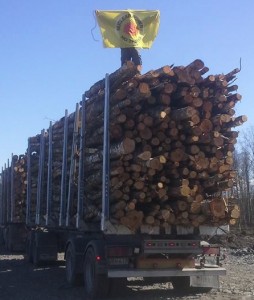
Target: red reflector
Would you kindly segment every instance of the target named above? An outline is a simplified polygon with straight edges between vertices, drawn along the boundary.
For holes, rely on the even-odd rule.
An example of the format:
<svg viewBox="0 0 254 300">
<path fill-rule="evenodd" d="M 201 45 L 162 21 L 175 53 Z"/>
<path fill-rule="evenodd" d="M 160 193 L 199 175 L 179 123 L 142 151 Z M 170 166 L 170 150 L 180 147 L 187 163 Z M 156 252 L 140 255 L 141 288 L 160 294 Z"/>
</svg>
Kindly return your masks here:
<svg viewBox="0 0 254 300">
<path fill-rule="evenodd" d="M 99 261 L 101 260 L 101 257 L 100 256 L 96 256 L 96 260 Z"/>
<path fill-rule="evenodd" d="M 220 248 L 218 247 L 203 247 L 203 254 L 212 255 L 220 255 Z"/>
</svg>

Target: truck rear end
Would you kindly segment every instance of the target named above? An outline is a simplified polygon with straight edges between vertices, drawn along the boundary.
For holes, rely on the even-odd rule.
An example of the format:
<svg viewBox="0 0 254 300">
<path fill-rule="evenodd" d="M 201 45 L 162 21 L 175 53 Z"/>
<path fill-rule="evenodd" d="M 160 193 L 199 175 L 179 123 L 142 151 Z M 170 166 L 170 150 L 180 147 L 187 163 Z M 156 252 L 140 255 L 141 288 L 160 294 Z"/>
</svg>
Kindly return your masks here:
<svg viewBox="0 0 254 300">
<path fill-rule="evenodd" d="M 175 289 L 196 287 L 219 288 L 218 277 L 226 273 L 220 262 L 220 248 L 203 241 L 209 237 L 227 232 L 229 224 L 234 224 L 239 216 L 237 207 L 225 193 L 232 188 L 235 174 L 232 168 L 232 155 L 237 135 L 231 128 L 244 122 L 244 117 L 233 118 L 232 106 L 240 99 L 240 94 L 232 94 L 234 88 L 228 86 L 239 70 L 235 70 L 225 75 L 203 77 L 207 69 L 201 60 L 196 60 L 184 68 L 165 66 L 140 76 L 138 68 L 130 62 L 98 82 L 85 93 L 81 102 L 77 103 L 75 112 L 69 114 L 67 110 L 64 117 L 28 140 L 27 161 L 27 180 L 26 225 L 29 230 L 27 249 L 29 260 L 36 264 L 49 260 L 57 260 L 57 252 L 65 252 L 67 280 L 71 285 L 83 281 L 86 295 L 90 300 L 108 294 L 111 288 L 120 286 L 128 278 L 143 278 L 147 280 L 171 281 Z"/>
<path fill-rule="evenodd" d="M 154 283 L 158 283 L 171 282 L 176 290 L 185 290 L 186 292 L 199 291 L 207 291 L 213 288 L 219 288 L 219 276 L 226 276 L 226 270 L 222 266 L 221 261 L 223 257 L 219 246 L 210 244 L 200 240 L 200 234 L 194 233 L 193 234 L 187 233 L 183 234 L 182 228 L 173 228 L 182 232 L 162 233 L 141 233 L 133 234 L 114 231 L 112 225 L 109 225 L 104 233 L 99 234 L 73 236 L 68 242 L 66 252 L 66 273 L 68 282 L 73 285 L 85 281 L 85 296 L 95 299 L 109 295 L 112 291 L 116 292 L 130 284 L 131 280 L 137 280 L 147 284 Z M 209 228 L 211 233 L 215 231 L 215 228 Z M 224 233 L 225 227 L 220 233 Z"/>
</svg>

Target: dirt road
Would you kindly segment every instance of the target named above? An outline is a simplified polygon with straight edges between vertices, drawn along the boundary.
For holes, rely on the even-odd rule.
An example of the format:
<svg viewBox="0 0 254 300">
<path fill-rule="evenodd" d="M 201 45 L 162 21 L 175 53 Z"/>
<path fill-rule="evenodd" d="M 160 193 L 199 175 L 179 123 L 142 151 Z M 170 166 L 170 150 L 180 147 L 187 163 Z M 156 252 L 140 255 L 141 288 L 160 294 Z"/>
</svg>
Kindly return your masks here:
<svg viewBox="0 0 254 300">
<path fill-rule="evenodd" d="M 73 288 L 66 283 L 64 261 L 60 258 L 57 264 L 45 267 L 35 268 L 25 260 L 23 255 L 7 253 L 2 247 L 0 250 L 0 299 L 5 300 L 85 300 L 82 286 Z M 225 262 L 225 266 L 228 272 L 227 276 L 221 278 L 221 287 L 219 291 L 213 290 L 207 294 L 196 294 L 192 295 L 176 294 L 173 290 L 171 284 L 156 284 L 148 286 L 140 285 L 134 282 L 129 282 L 129 286 L 117 296 L 112 297 L 110 300 L 140 300 L 145 298 L 147 300 L 156 300 L 177 299 L 181 300 L 198 299 L 205 300 L 214 299 L 237 300 L 241 299 L 246 300 L 254 299 L 254 251 L 250 248 L 228 250 L 228 256 Z"/>
</svg>

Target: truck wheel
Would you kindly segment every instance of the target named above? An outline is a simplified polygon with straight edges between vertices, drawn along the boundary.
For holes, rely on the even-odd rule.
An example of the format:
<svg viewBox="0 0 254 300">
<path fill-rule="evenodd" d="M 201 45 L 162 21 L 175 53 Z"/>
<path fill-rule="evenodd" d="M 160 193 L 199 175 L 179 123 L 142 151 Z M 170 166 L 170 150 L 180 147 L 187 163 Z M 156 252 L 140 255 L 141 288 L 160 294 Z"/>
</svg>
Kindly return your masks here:
<svg viewBox="0 0 254 300">
<path fill-rule="evenodd" d="M 12 252 L 14 250 L 13 247 L 13 243 L 12 239 L 10 226 L 9 225 L 6 229 L 6 240 L 5 247 L 7 251 Z"/>
<path fill-rule="evenodd" d="M 27 259 L 29 263 L 33 263 L 33 251 L 31 237 L 30 235 L 27 239 L 26 244 L 26 253 Z"/>
<path fill-rule="evenodd" d="M 38 251 L 35 240 L 33 240 L 32 243 L 32 258 L 33 262 L 32 260 L 34 266 L 36 267 L 40 266 L 39 252 Z"/>
<path fill-rule="evenodd" d="M 92 248 L 88 248 L 88 249 L 85 256 L 84 263 L 84 279 L 85 293 L 86 299 L 93 300 L 98 298 L 99 297 L 108 296 L 109 290 L 109 281 L 106 275 L 100 274 L 98 274 L 96 266 L 96 257 L 93 249 Z"/>
<path fill-rule="evenodd" d="M 4 229 L 0 228 L 0 245 L 4 245 L 4 231 L 3 233 Z"/>
<path fill-rule="evenodd" d="M 67 282 L 72 286 L 82 285 L 82 274 L 77 274 L 76 272 L 75 263 L 76 265 L 75 258 L 75 253 L 72 245 L 70 244 L 67 249 L 66 254 L 66 276 Z"/>
<path fill-rule="evenodd" d="M 5 249 L 8 251 L 10 251 L 9 246 L 9 227 L 7 227 L 5 231 Z"/>
<path fill-rule="evenodd" d="M 6 226 L 3 230 L 3 237 L 5 249 L 8 250 L 6 249 L 7 245 L 6 247 L 7 239 L 7 230 Z"/>
</svg>

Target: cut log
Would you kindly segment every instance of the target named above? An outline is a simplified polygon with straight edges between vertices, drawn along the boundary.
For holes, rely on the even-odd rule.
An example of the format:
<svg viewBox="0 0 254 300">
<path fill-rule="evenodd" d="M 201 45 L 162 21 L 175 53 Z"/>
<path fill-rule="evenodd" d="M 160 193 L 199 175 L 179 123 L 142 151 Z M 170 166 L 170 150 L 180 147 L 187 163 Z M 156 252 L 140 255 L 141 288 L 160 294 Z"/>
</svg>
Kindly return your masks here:
<svg viewBox="0 0 254 300">
<path fill-rule="evenodd" d="M 171 116 L 172 120 L 179 121 L 185 120 L 190 118 L 197 114 L 198 114 L 197 110 L 192 107 L 187 107 L 179 109 L 178 109 L 171 112 Z"/>
<path fill-rule="evenodd" d="M 221 218 L 225 218 L 226 208 L 225 201 L 222 199 L 214 198 L 210 203 L 210 207 L 211 213 L 214 217 Z"/>
<path fill-rule="evenodd" d="M 113 87 L 118 85 L 120 81 L 121 82 L 125 81 L 129 79 L 140 72 L 140 68 L 139 66 L 135 66 L 135 64 L 130 61 L 129 61 L 125 64 L 119 69 L 109 75 L 109 83 L 113 90 Z M 89 90 L 85 92 L 85 97 L 89 98 L 93 95 L 98 93 L 99 91 L 104 89 L 105 87 L 105 79 L 102 79 L 93 85 Z"/>
</svg>

